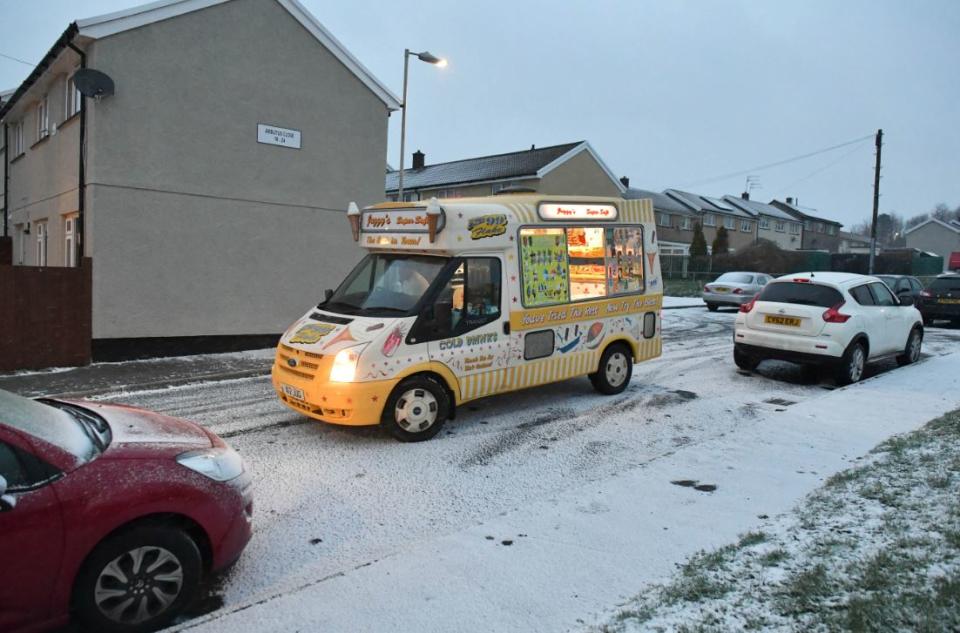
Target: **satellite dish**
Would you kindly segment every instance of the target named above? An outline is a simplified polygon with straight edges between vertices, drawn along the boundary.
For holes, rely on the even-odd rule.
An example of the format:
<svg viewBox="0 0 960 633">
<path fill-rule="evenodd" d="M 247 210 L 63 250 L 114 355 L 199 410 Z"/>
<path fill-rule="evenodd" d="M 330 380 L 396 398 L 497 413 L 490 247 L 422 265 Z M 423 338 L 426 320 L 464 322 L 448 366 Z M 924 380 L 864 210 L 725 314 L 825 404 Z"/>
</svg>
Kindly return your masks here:
<svg viewBox="0 0 960 633">
<path fill-rule="evenodd" d="M 76 88 L 83 96 L 91 98 L 99 99 L 106 96 L 112 96 L 115 90 L 113 80 L 106 74 L 97 70 L 89 68 L 79 69 L 75 74 L 73 78 Z"/>
</svg>

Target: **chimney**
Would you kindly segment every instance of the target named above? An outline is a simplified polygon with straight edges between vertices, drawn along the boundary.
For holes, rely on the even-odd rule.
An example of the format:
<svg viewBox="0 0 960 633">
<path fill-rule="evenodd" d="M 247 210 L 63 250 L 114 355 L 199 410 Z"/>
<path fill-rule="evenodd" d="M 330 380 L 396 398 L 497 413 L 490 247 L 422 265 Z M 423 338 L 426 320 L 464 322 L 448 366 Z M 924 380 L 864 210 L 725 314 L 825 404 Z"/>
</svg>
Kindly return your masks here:
<svg viewBox="0 0 960 633">
<path fill-rule="evenodd" d="M 424 168 L 425 164 L 425 155 L 422 151 L 418 150 L 413 153 L 412 169 L 420 169 Z"/>
<path fill-rule="evenodd" d="M 741 198 L 744 200 L 750 200 L 749 192 L 745 191 L 743 193 L 742 191 Z"/>
<path fill-rule="evenodd" d="M 629 188 L 629 185 L 630 181 L 628 177 L 625 176 L 620 178 L 620 182 L 622 183 L 624 187 Z"/>
<path fill-rule="evenodd" d="M 786 204 L 792 206 L 793 204 L 793 197 L 787 197 L 786 200 Z"/>
</svg>

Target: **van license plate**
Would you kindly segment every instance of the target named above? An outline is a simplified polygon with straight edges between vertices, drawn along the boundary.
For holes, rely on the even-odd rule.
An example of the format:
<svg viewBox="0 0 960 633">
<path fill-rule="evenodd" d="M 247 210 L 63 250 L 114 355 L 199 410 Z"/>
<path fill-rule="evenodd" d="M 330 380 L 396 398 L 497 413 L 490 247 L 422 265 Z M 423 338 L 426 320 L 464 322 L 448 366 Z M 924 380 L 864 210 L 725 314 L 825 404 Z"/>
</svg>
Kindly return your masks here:
<svg viewBox="0 0 960 633">
<path fill-rule="evenodd" d="M 799 318 L 775 316 L 773 315 L 765 315 L 765 323 L 770 324 L 784 325 L 794 327 L 799 327 L 801 322 Z"/>
<path fill-rule="evenodd" d="M 301 401 L 305 401 L 305 396 L 303 390 L 286 384 L 282 384 L 282 390 L 284 394 L 288 396 L 296 399 Z"/>
</svg>

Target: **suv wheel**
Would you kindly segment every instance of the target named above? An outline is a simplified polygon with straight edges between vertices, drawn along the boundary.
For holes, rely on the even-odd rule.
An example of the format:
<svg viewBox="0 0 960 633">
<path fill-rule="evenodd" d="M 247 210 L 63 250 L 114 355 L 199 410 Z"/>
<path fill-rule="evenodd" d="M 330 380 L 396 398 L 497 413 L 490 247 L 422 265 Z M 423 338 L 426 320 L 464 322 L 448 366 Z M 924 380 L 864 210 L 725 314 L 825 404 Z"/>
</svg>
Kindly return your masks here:
<svg viewBox="0 0 960 633">
<path fill-rule="evenodd" d="M 921 353 L 922 339 L 922 331 L 918 328 L 914 328 L 911 332 L 905 347 L 904 353 L 896 357 L 898 365 L 902 366 L 914 363 L 919 359 Z"/>
<path fill-rule="evenodd" d="M 733 353 L 734 362 L 738 368 L 747 371 L 754 371 L 758 365 L 760 361 L 741 351 L 735 347 Z"/>
<path fill-rule="evenodd" d="M 843 356 L 836 370 L 835 379 L 838 385 L 843 386 L 858 382 L 862 378 L 867 358 L 866 347 L 860 342 L 854 342 L 847 350 Z"/>
<path fill-rule="evenodd" d="M 713 303 L 707 303 L 707 307 L 709 311 L 713 312 L 717 311 L 719 306 L 717 304 Z"/>
</svg>

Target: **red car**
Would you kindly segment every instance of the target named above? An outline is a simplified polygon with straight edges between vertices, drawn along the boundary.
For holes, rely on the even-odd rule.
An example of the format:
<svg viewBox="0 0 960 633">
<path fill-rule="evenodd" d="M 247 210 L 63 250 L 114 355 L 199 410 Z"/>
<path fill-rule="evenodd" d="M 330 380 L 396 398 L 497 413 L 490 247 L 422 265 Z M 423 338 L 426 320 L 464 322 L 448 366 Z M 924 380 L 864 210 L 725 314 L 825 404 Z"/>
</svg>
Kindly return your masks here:
<svg viewBox="0 0 960 633">
<path fill-rule="evenodd" d="M 72 616 L 89 631 L 148 631 L 169 623 L 192 601 L 203 573 L 223 569 L 238 558 L 251 536 L 252 504 L 250 478 L 239 455 L 214 434 L 191 422 L 125 406 L 53 400 L 31 400 L 0 390 L 0 631 L 37 631 L 65 625 Z"/>
</svg>

